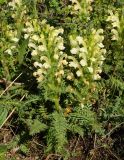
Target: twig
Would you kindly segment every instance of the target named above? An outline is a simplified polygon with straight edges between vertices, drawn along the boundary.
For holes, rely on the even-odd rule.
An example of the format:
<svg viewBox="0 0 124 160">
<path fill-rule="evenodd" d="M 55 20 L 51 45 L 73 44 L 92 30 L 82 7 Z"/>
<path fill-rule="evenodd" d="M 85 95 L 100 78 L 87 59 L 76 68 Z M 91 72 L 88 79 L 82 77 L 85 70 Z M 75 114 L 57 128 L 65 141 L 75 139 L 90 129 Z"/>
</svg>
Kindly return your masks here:
<svg viewBox="0 0 124 160">
<path fill-rule="evenodd" d="M 94 149 L 96 146 L 96 135 L 95 133 L 94 140 Z"/>
<path fill-rule="evenodd" d="M 33 141 L 35 144 L 40 146 L 43 147 L 43 145 L 38 143 L 39 142 L 37 142 L 33 140 Z"/>
<path fill-rule="evenodd" d="M 20 76 L 17 76 L 15 80 L 11 82 L 7 88 L 1 93 L 0 98 L 1 98 L 4 93 L 12 86 L 15 82 L 22 74 L 21 72 L 19 75 Z"/>
<path fill-rule="evenodd" d="M 3 78 L 1 79 L 0 80 L 0 84 L 6 84 L 4 85 L 8 84 L 8 85 L 12 83 L 12 81 L 8 81 L 4 78 Z M 14 85 L 23 85 L 25 83 L 22 83 L 14 82 Z"/>
<path fill-rule="evenodd" d="M 122 160 L 116 155 L 115 156 L 115 152 L 114 154 L 110 149 L 106 149 L 108 150 L 106 151 L 118 160 Z"/>
<path fill-rule="evenodd" d="M 1 123 L 0 130 L 3 126 L 8 120 L 14 112 L 15 110 L 15 108 L 13 108 L 13 110 L 11 112 L 2 124 Z"/>
<path fill-rule="evenodd" d="M 12 115 L 16 109 L 16 107 L 14 108 L 13 109 L 5 120 L 1 125 L 0 128 L 1 129 L 8 120 Z M 20 99 L 20 102 L 23 100 L 26 95 L 22 95 L 24 96 Z"/>
<path fill-rule="evenodd" d="M 117 125 L 112 129 L 104 136 L 103 136 L 102 140 L 103 139 L 108 136 L 112 134 L 114 130 L 121 126 L 123 123 L 124 125 L 124 122 L 121 123 Z"/>
</svg>

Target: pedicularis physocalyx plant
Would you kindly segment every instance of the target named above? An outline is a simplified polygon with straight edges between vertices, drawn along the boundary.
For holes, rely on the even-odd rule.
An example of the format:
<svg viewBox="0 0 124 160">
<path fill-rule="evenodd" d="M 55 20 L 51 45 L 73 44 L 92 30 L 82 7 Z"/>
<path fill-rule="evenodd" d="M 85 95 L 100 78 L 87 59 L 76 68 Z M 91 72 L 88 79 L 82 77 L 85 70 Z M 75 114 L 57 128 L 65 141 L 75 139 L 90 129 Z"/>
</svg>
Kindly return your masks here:
<svg viewBox="0 0 124 160">
<path fill-rule="evenodd" d="M 100 74 L 102 71 L 102 64 L 105 56 L 106 50 L 103 44 L 104 37 L 103 33 L 103 29 L 97 29 L 92 28 L 90 34 L 84 34 L 82 31 L 82 35 L 79 35 L 78 32 L 73 34 L 73 30 L 65 36 L 64 33 L 64 29 L 60 27 L 54 27 L 48 24 L 46 20 L 39 21 L 36 17 L 30 16 L 30 13 L 25 4 L 22 0 L 13 1 L 8 4 L 10 10 L 15 24 L 12 28 L 8 25 L 9 30 L 8 30 L 7 34 L 14 43 L 9 43 L 5 51 L 7 53 L 12 57 L 14 52 L 18 52 L 18 43 L 22 38 L 27 44 L 27 51 L 30 52 L 34 61 L 34 66 L 36 69 L 33 74 L 36 78 L 39 84 L 44 90 L 44 98 L 54 102 L 56 107 L 56 110 L 60 111 L 61 107 L 59 102 L 60 100 L 61 94 L 65 93 L 74 95 L 75 99 L 79 104 L 90 103 L 90 99 L 92 99 L 91 92 L 92 88 L 95 93 L 96 85 L 96 81 L 100 79 Z M 71 1 L 72 5 L 68 6 L 74 9 L 76 14 L 86 15 L 89 16 L 89 11 L 91 8 L 92 1 L 86 1 L 85 3 L 76 1 Z M 62 37 L 66 37 L 67 41 Z"/>
<path fill-rule="evenodd" d="M 84 36 L 73 35 L 69 35 L 70 47 L 70 51 L 64 47 L 64 39 L 61 37 L 64 31 L 62 28 L 56 29 L 52 26 L 48 25 L 45 21 L 42 21 L 39 32 L 30 36 L 28 45 L 31 50 L 31 54 L 35 60 L 34 65 L 38 70 L 32 74 L 37 78 L 38 82 L 42 85 L 47 92 L 48 99 L 54 101 L 56 105 L 59 105 L 59 100 L 62 92 L 67 92 L 71 93 L 75 95 L 78 102 L 83 103 L 86 96 L 95 83 L 96 80 L 100 79 L 100 74 L 102 70 L 102 65 L 106 51 L 102 42 L 104 40 L 103 31 L 102 29 L 97 30 L 92 29 L 91 33 L 88 37 Z"/>
<path fill-rule="evenodd" d="M 88 20 L 90 17 L 90 13 L 92 10 L 92 4 L 93 0 L 80 0 L 82 1 L 74 0 L 70 0 L 71 4 L 71 5 L 68 6 L 71 11 L 72 16 L 73 15 L 77 15 L 81 18 L 83 16 L 85 16 Z"/>
</svg>

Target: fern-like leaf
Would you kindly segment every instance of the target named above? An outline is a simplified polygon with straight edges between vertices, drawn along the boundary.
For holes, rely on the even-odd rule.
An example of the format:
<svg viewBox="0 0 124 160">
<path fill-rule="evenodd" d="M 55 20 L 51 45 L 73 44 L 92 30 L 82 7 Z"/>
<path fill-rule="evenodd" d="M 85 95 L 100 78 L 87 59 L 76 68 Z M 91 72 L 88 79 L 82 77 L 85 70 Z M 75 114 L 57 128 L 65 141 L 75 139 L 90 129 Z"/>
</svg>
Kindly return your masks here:
<svg viewBox="0 0 124 160">
<path fill-rule="evenodd" d="M 37 119 L 33 120 L 35 121 L 29 120 L 28 119 L 28 123 L 27 123 L 29 127 L 29 134 L 32 135 L 39 133 L 42 131 L 46 130 L 47 128 L 47 126 L 43 123 L 41 122 Z"/>
</svg>

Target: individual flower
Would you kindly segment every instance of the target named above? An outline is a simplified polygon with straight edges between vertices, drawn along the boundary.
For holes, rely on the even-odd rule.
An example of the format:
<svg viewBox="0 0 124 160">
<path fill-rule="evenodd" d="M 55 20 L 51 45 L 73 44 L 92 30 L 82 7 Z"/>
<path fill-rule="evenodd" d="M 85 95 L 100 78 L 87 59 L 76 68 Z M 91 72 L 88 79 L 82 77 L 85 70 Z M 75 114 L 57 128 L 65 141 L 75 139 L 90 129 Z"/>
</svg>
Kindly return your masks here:
<svg viewBox="0 0 124 160">
<path fill-rule="evenodd" d="M 28 45 L 28 47 L 33 48 L 35 49 L 36 47 L 37 46 L 33 43 L 31 41 Z"/>
<path fill-rule="evenodd" d="M 79 78 L 82 74 L 82 73 L 79 69 L 76 73 L 76 74 Z"/>
<path fill-rule="evenodd" d="M 38 55 L 38 51 L 37 50 L 33 50 L 31 54 L 33 56 L 34 56 Z"/>
<path fill-rule="evenodd" d="M 92 67 L 88 67 L 89 72 L 92 73 L 93 73 L 93 68 Z"/>
<path fill-rule="evenodd" d="M 102 54 L 100 58 L 101 61 L 105 60 L 105 58 Z"/>
<path fill-rule="evenodd" d="M 64 70 L 60 70 L 59 73 L 60 75 L 64 75 Z"/>
<path fill-rule="evenodd" d="M 74 5 L 74 10 L 76 11 L 81 9 L 81 5 L 80 7 L 79 3 L 78 3 Z"/>
<path fill-rule="evenodd" d="M 93 74 L 93 79 L 95 80 L 99 80 L 101 78 L 99 74 L 95 74 L 94 76 Z"/>
<path fill-rule="evenodd" d="M 87 61 L 83 59 L 80 61 L 81 66 L 86 66 L 87 65 Z"/>
<path fill-rule="evenodd" d="M 87 48 L 83 47 L 82 46 L 79 50 L 80 52 L 87 53 Z"/>
<path fill-rule="evenodd" d="M 17 47 L 15 46 L 11 46 L 10 49 L 15 49 Z"/>
<path fill-rule="evenodd" d="M 4 52 L 10 55 L 12 55 L 12 53 L 11 49 L 8 49 Z"/>
<path fill-rule="evenodd" d="M 42 64 L 38 62 L 34 62 L 34 66 L 37 67 L 42 67 Z"/>
<path fill-rule="evenodd" d="M 64 47 L 63 43 L 60 43 L 57 45 L 58 49 L 63 50 L 66 48 Z"/>
<path fill-rule="evenodd" d="M 19 39 L 15 37 L 11 39 L 13 42 L 18 42 L 19 40 Z"/>
<path fill-rule="evenodd" d="M 58 60 L 59 59 L 59 55 L 58 54 L 54 54 L 53 58 L 54 56 L 54 59 Z"/>
<path fill-rule="evenodd" d="M 37 72 L 33 72 L 33 76 L 36 77 L 37 77 Z"/>
<path fill-rule="evenodd" d="M 79 65 L 75 62 L 71 61 L 70 63 L 69 61 L 69 66 L 72 67 L 76 68 L 75 69 L 79 67 Z"/>
<path fill-rule="evenodd" d="M 42 82 L 44 78 L 44 76 L 42 75 L 38 77 L 37 80 L 38 82 Z"/>
<path fill-rule="evenodd" d="M 63 28 L 59 28 L 61 29 L 58 29 L 59 33 L 63 34 L 64 33 L 64 29 Z"/>
<path fill-rule="evenodd" d="M 83 38 L 81 36 L 77 36 L 76 39 L 78 41 L 79 45 L 82 44 L 83 44 Z"/>
<path fill-rule="evenodd" d="M 24 39 L 28 39 L 29 38 L 29 34 L 24 34 Z"/>
<path fill-rule="evenodd" d="M 37 35 L 33 35 L 31 38 L 36 41 L 40 40 L 39 39 L 39 36 Z"/>
<path fill-rule="evenodd" d="M 68 74 L 67 77 L 68 80 L 73 80 L 74 76 L 72 72 Z"/>
<path fill-rule="evenodd" d="M 28 27 L 27 30 L 28 33 L 34 32 L 34 28 L 32 27 Z"/>
<path fill-rule="evenodd" d="M 102 43 L 98 43 L 98 45 L 100 48 L 104 48 L 104 45 Z"/>
<path fill-rule="evenodd" d="M 101 53 L 104 54 L 106 53 L 106 49 L 101 49 Z"/>
<path fill-rule="evenodd" d="M 37 71 L 37 75 L 40 75 L 44 72 L 42 68 L 39 68 Z"/>
<path fill-rule="evenodd" d="M 42 52 L 47 50 L 45 46 L 43 45 L 39 45 L 38 48 L 38 50 Z"/>
<path fill-rule="evenodd" d="M 69 51 L 73 54 L 77 54 L 79 50 L 77 48 L 73 48 Z"/>
<path fill-rule="evenodd" d="M 68 64 L 67 60 L 63 60 L 61 61 L 63 65 L 67 65 Z"/>
<path fill-rule="evenodd" d="M 51 68 L 50 64 L 46 62 L 46 63 L 43 64 L 43 67 L 46 69 Z"/>
</svg>

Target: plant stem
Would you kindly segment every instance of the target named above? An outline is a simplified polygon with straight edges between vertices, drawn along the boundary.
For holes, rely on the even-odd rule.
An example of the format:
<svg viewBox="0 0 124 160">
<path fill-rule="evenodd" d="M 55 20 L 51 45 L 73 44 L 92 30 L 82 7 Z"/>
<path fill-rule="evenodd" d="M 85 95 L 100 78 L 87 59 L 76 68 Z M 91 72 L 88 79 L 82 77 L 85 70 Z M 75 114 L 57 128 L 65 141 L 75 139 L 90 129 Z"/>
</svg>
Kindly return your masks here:
<svg viewBox="0 0 124 160">
<path fill-rule="evenodd" d="M 55 100 L 55 107 L 58 112 L 60 112 L 61 108 L 59 103 L 59 99 L 58 96 Z"/>
</svg>

